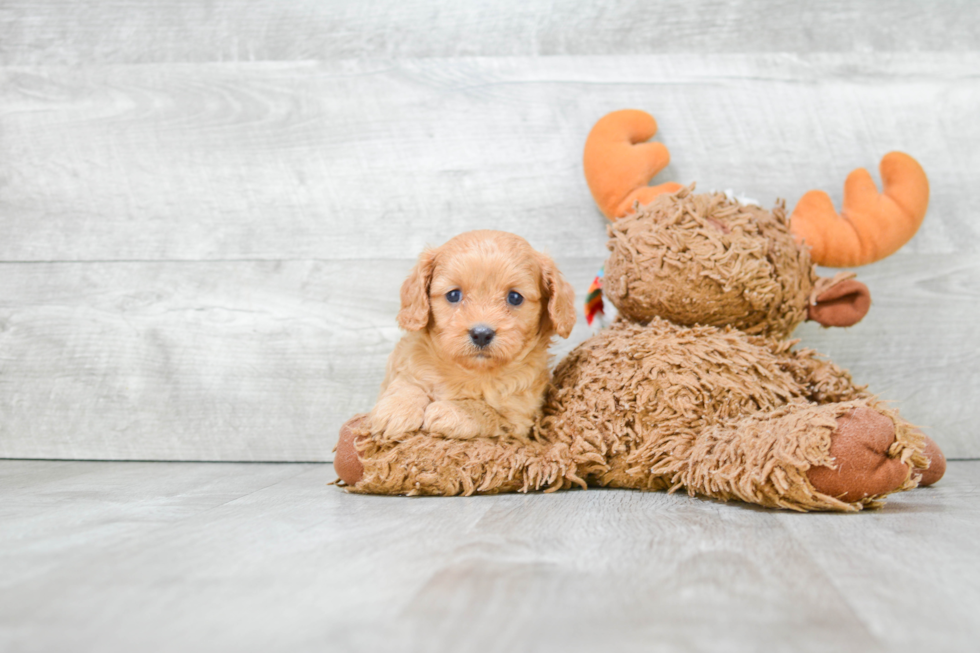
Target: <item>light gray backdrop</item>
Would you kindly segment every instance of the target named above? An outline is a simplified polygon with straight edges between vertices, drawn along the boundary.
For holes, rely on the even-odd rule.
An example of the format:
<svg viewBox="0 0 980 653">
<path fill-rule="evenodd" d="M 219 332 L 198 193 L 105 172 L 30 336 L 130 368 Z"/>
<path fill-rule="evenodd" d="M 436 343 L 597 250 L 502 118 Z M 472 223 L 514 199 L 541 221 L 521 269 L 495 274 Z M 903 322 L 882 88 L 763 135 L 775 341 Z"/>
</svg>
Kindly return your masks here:
<svg viewBox="0 0 980 653">
<path fill-rule="evenodd" d="M 370 408 L 397 331 L 398 286 L 420 248 L 466 230 L 485 227 L 515 231 L 553 254 L 581 296 L 604 259 L 604 223 L 585 189 L 580 162 L 583 140 L 594 121 L 610 110 L 636 106 L 656 115 L 674 162 L 658 180 L 697 181 L 699 189 L 732 189 L 768 204 L 822 187 L 839 203 L 844 177 L 855 166 L 872 167 L 892 148 L 918 157 L 932 180 L 932 204 L 920 234 L 894 257 L 858 271 L 875 298 L 870 316 L 851 330 L 798 329 L 803 344 L 825 352 L 927 429 L 951 457 L 980 457 L 980 343 L 980 228 L 974 195 L 980 176 L 980 2 L 783 1 L 563 2 L 321 2 L 150 0 L 134 3 L 6 0 L 0 4 L 0 457 L 177 460 L 329 460 L 338 427 L 347 416 Z M 590 334 L 583 318 L 562 353 Z"/>
</svg>

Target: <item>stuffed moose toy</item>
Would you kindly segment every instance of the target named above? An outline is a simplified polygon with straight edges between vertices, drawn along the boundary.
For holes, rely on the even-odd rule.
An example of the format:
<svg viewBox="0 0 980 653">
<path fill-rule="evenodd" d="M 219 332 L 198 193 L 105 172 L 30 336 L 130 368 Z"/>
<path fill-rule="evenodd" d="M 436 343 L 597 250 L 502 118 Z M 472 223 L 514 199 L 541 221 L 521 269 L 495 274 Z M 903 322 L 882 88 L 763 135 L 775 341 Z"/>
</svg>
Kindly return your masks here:
<svg viewBox="0 0 980 653">
<path fill-rule="evenodd" d="M 539 417 L 527 434 L 453 439 L 418 430 L 390 438 L 372 427 L 369 416 L 355 416 L 343 426 L 334 466 L 349 491 L 374 494 L 463 495 L 595 486 L 671 491 L 787 509 L 853 511 L 878 504 L 886 494 L 936 482 L 945 472 L 945 459 L 935 443 L 851 379 L 849 373 L 808 349 L 795 349 L 789 334 L 805 319 L 827 326 L 851 326 L 870 308 L 870 291 L 850 273 L 818 278 L 814 264 L 835 267 L 864 265 L 891 255 L 913 236 L 927 211 L 928 181 L 917 161 L 899 151 L 885 155 L 880 166 L 884 192 L 879 194 L 867 170 L 854 170 L 846 180 L 841 215 L 823 191 L 805 193 L 788 220 L 783 204 L 769 211 L 716 194 L 698 194 L 678 184 L 646 185 L 670 160 L 664 144 L 645 142 L 657 132 L 656 121 L 643 111 L 625 110 L 606 115 L 592 129 L 585 146 L 583 170 L 599 209 L 611 220 L 602 291 L 620 312 L 615 322 L 578 346 L 558 365 L 544 395 Z"/>
</svg>

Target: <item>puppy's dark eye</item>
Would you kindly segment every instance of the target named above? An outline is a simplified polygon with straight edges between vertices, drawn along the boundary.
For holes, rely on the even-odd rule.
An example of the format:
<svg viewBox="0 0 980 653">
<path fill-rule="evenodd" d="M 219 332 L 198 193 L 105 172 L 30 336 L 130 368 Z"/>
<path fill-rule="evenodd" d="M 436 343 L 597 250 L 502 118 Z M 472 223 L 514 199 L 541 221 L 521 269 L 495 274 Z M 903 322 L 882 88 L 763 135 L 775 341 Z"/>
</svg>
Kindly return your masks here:
<svg viewBox="0 0 980 653">
<path fill-rule="evenodd" d="M 513 306 L 519 306 L 524 302 L 524 298 L 521 294 L 516 291 L 510 291 L 507 297 L 508 303 Z"/>
<path fill-rule="evenodd" d="M 446 293 L 445 298 L 451 303 L 458 303 L 461 299 L 462 291 L 458 289 L 454 289 Z"/>
</svg>

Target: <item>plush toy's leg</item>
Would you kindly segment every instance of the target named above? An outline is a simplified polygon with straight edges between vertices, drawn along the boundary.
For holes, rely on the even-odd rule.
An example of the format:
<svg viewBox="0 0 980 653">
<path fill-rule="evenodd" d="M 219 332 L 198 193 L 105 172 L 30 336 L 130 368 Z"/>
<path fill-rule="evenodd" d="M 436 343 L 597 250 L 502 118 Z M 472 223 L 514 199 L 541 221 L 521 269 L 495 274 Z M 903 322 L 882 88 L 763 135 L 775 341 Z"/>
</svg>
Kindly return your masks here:
<svg viewBox="0 0 980 653">
<path fill-rule="evenodd" d="M 873 395 L 867 391 L 865 386 L 856 386 L 849 373 L 831 362 L 818 357 L 817 353 L 810 350 L 794 351 L 788 367 L 802 386 L 810 390 L 809 400 L 819 404 L 824 404 L 857 400 L 865 400 L 877 405 Z M 930 438 L 917 431 L 925 442 L 924 454 L 929 463 L 928 469 L 920 470 L 921 474 L 920 487 L 932 485 L 941 479 L 945 472 L 946 466 L 945 457 L 938 445 Z M 913 428 L 895 414 L 884 410 L 905 428 Z M 848 438 L 842 436 L 841 443 Z M 839 448 L 845 446 L 838 443 Z"/>
<path fill-rule="evenodd" d="M 745 417 L 732 423 L 710 427 L 695 440 L 692 447 L 681 457 L 668 456 L 651 470 L 655 473 L 670 473 L 675 487 L 724 500 L 737 499 L 765 506 L 804 510 L 831 510 L 850 511 L 877 504 L 877 500 L 890 493 L 916 487 L 919 472 L 928 464 L 923 454 L 924 436 L 907 423 L 871 400 L 861 399 L 856 401 L 819 405 L 800 403 L 790 404 L 774 411 Z"/>
<path fill-rule="evenodd" d="M 859 502 L 869 497 L 882 496 L 901 488 L 909 478 L 910 467 L 899 456 L 889 456 L 889 450 L 896 442 L 896 424 L 889 417 L 866 406 L 858 406 L 848 413 L 837 417 L 837 428 L 832 435 L 829 452 L 834 464 L 813 466 L 807 472 L 807 477 L 814 488 L 820 493 L 838 498 L 846 502 Z"/>
<path fill-rule="evenodd" d="M 576 474 L 576 466 L 567 445 L 546 443 L 520 438 L 474 438 L 461 440 L 439 437 L 422 432 L 410 435 L 397 442 L 387 442 L 374 438 L 359 416 L 348 421 L 342 428 L 334 468 L 350 492 L 373 494 L 436 495 L 450 496 L 540 490 L 556 490 L 585 484 Z"/>
</svg>

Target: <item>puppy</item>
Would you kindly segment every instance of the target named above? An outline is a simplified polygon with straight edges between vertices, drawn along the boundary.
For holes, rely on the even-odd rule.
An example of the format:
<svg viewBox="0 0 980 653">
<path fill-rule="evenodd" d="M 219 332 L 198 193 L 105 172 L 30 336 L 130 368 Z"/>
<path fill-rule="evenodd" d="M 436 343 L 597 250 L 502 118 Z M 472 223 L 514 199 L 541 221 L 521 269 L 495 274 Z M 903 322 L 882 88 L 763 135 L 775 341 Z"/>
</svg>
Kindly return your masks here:
<svg viewBox="0 0 980 653">
<path fill-rule="evenodd" d="M 566 339 L 575 325 L 574 292 L 549 257 L 532 249 L 523 238 L 506 232 L 484 230 L 463 233 L 437 248 L 424 251 L 401 288 L 401 308 L 397 320 L 407 332 L 388 359 L 386 376 L 377 403 L 370 415 L 371 431 L 389 440 L 421 430 L 443 437 L 465 439 L 481 436 L 527 436 L 541 405 L 549 375 L 547 349 L 555 333 Z"/>
</svg>

